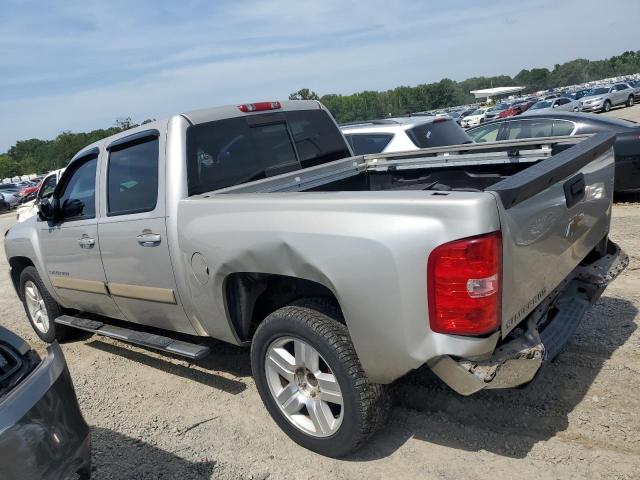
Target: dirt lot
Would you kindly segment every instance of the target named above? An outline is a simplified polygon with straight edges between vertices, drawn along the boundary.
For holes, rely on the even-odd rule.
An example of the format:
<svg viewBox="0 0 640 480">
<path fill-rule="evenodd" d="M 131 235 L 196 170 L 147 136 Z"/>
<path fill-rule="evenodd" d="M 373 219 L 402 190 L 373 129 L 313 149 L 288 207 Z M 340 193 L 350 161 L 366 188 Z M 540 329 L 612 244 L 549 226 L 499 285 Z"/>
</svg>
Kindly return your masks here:
<svg viewBox="0 0 640 480">
<path fill-rule="evenodd" d="M 63 346 L 85 418 L 92 427 L 94 479 L 156 478 L 209 479 L 364 478 L 368 479 L 481 478 L 501 479 L 640 478 L 640 334 L 637 328 L 640 323 L 640 203 L 620 203 L 615 206 L 611 236 L 633 257 L 630 266 L 610 287 L 582 323 L 572 342 L 553 364 L 546 365 L 530 386 L 517 390 L 484 392 L 469 398 L 460 397 L 441 384 L 429 371 L 418 371 L 398 383 L 394 388 L 395 408 L 387 428 L 373 439 L 369 446 L 349 458 L 332 461 L 296 446 L 279 430 L 263 408 L 250 374 L 248 351 L 216 343 L 211 356 L 196 365 L 108 339 L 91 336 Z M 42 352 L 44 348 L 31 329 L 10 283 L 4 252 L 0 250 L 0 316 L 2 324 L 17 332 Z M 13 215 L 0 216 L 0 231 L 4 232 L 13 222 Z M 620 111 L 640 117 L 640 107 Z"/>
</svg>

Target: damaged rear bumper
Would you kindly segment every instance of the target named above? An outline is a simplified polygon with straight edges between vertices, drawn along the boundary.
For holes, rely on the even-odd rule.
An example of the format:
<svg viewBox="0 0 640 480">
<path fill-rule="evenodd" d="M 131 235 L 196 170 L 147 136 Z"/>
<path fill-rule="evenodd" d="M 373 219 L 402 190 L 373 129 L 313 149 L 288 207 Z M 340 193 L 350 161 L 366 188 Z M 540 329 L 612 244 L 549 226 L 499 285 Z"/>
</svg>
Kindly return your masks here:
<svg viewBox="0 0 640 480">
<path fill-rule="evenodd" d="M 429 365 L 433 372 L 459 394 L 470 395 L 484 389 L 510 388 L 525 384 L 532 380 L 544 361 L 549 361 L 557 356 L 573 335 L 585 313 L 600 296 L 608 284 L 620 274 L 628 264 L 629 258 L 614 242 L 608 241 L 606 249 L 606 254 L 592 263 L 578 266 L 562 284 L 536 308 L 518 328 L 514 329 L 489 358 L 477 359 L 467 359 L 457 358 L 447 355 L 436 358 Z"/>
</svg>

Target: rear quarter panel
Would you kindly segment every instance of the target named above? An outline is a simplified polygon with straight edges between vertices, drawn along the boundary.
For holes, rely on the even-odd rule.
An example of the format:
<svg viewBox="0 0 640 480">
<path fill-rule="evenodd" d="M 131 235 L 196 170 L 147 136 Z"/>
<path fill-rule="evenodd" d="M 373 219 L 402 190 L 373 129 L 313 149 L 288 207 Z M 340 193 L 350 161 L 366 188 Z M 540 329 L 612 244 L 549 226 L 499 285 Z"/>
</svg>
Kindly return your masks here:
<svg viewBox="0 0 640 480">
<path fill-rule="evenodd" d="M 451 192 L 445 195 L 434 195 L 430 192 L 306 192 L 251 194 L 216 194 L 183 200 L 178 205 L 179 241 L 179 262 L 185 264 L 186 299 L 198 322 L 210 336 L 238 343 L 228 320 L 224 300 L 224 280 L 233 272 L 273 273 L 312 280 L 329 288 L 338 299 L 357 352 L 365 370 L 373 381 L 387 383 L 436 356 L 449 353 L 470 356 L 483 354 L 492 350 L 497 338 L 479 339 L 455 337 L 433 333 L 429 330 L 426 296 L 426 266 L 429 253 L 436 246 L 454 239 L 496 231 L 500 228 L 496 202 L 492 194 L 471 192 Z M 195 251 L 203 255 L 209 267 L 209 279 L 204 285 L 197 281 L 190 266 L 191 259 Z"/>
</svg>

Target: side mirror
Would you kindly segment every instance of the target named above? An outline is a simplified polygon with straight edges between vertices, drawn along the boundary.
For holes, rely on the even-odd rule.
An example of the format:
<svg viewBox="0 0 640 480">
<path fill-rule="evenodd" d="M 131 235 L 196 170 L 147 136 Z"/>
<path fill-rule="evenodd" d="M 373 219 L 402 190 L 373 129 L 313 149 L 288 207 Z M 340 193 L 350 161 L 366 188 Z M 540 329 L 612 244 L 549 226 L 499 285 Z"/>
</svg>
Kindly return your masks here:
<svg viewBox="0 0 640 480">
<path fill-rule="evenodd" d="M 49 198 L 41 198 L 37 205 L 39 218 L 42 220 L 54 220 L 57 216 L 57 210 L 54 205 Z"/>
</svg>

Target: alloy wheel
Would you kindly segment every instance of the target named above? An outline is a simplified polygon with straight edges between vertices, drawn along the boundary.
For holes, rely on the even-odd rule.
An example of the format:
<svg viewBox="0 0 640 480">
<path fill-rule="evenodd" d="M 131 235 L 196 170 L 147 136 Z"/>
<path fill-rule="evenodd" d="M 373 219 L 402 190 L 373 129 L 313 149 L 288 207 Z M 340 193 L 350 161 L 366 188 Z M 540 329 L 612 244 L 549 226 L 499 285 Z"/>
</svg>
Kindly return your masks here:
<svg viewBox="0 0 640 480">
<path fill-rule="evenodd" d="M 285 337 L 276 340 L 268 347 L 265 358 L 265 373 L 270 392 L 281 411 L 290 423 L 303 432 L 314 437 L 329 437 L 338 431 L 343 419 L 343 396 L 337 378 L 327 363 L 315 348 L 299 338 Z"/>
<path fill-rule="evenodd" d="M 45 303 L 41 295 L 37 286 L 31 281 L 27 281 L 24 286 L 25 298 L 28 311 L 34 325 L 41 333 L 46 334 L 49 330 L 50 323 Z"/>
</svg>

